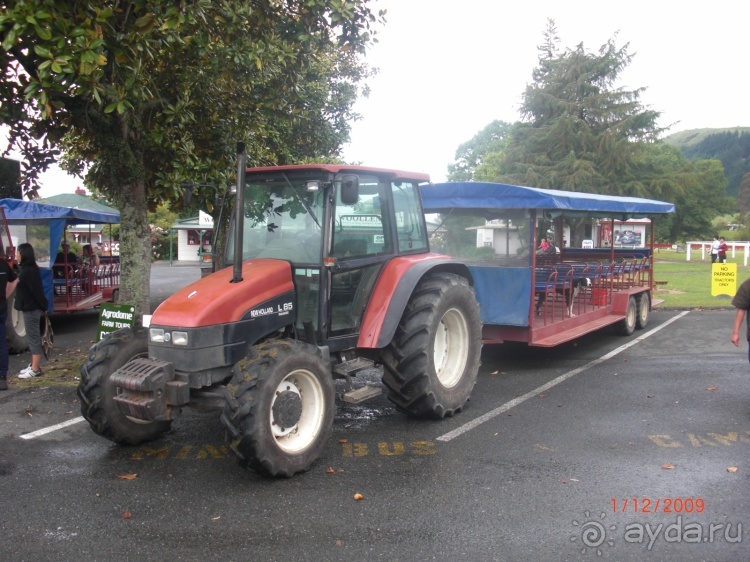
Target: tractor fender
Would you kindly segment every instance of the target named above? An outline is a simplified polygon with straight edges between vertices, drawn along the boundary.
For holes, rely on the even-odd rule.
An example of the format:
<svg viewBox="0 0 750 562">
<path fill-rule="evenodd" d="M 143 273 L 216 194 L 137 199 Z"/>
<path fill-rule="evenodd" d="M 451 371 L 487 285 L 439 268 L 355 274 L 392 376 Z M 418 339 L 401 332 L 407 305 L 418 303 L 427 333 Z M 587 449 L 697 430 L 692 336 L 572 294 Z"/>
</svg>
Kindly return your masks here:
<svg viewBox="0 0 750 562">
<path fill-rule="evenodd" d="M 422 278 L 429 273 L 438 271 L 454 273 L 466 278 L 473 287 L 473 278 L 468 268 L 462 263 L 456 261 L 448 256 L 431 253 L 418 255 L 396 257 L 386 264 L 375 286 L 368 304 L 362 323 L 358 343 L 359 348 L 381 349 L 388 345 L 393 338 L 398 325 L 415 288 Z"/>
</svg>

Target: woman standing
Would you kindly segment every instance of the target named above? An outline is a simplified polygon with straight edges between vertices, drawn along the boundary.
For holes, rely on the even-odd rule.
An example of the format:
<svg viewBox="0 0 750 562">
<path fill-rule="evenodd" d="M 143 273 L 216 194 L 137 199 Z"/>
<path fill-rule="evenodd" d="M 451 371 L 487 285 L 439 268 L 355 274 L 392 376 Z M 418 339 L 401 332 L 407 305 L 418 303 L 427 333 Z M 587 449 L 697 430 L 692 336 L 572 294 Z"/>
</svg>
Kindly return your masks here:
<svg viewBox="0 0 750 562">
<path fill-rule="evenodd" d="M 717 261 L 720 263 L 726 263 L 726 253 L 728 249 L 728 246 L 725 241 L 724 237 L 720 237 L 720 242 L 718 250 L 718 257 Z"/>
<path fill-rule="evenodd" d="M 45 295 L 39 270 L 32 245 L 28 243 L 23 243 L 18 246 L 18 260 L 20 267 L 19 281 L 16 290 L 15 309 L 22 312 L 26 329 L 26 337 L 32 357 L 32 363 L 19 374 L 19 378 L 24 379 L 37 377 L 42 375 L 41 364 L 42 349 L 40 324 L 41 314 L 48 309 L 48 302 Z"/>
</svg>

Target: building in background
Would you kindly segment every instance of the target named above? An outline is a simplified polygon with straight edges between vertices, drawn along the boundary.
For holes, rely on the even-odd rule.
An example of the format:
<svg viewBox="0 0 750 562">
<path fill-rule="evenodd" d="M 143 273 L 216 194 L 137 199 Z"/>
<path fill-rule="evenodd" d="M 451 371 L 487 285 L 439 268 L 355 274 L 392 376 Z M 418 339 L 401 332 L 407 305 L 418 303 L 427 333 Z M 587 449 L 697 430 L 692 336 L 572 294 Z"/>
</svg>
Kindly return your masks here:
<svg viewBox="0 0 750 562">
<path fill-rule="evenodd" d="M 212 248 L 211 244 L 214 228 L 212 216 L 199 210 L 199 216 L 180 220 L 169 229 L 177 232 L 177 243 L 176 254 L 170 249 L 170 262 L 175 259 L 184 262 L 194 262 L 199 263 L 212 262 Z"/>
</svg>

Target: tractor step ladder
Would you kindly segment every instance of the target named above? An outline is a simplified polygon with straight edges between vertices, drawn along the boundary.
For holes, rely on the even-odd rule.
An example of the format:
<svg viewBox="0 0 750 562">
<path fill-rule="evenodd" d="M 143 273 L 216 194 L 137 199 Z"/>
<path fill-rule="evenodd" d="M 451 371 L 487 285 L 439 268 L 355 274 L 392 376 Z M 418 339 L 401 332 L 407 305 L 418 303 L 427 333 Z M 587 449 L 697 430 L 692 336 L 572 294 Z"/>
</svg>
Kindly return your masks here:
<svg viewBox="0 0 750 562">
<path fill-rule="evenodd" d="M 346 390 L 342 396 L 343 401 L 350 404 L 356 404 L 377 396 L 382 395 L 382 388 L 371 385 L 367 385 L 354 389 L 352 383 L 351 377 L 360 372 L 374 367 L 374 362 L 368 359 L 359 357 L 338 364 L 333 367 L 334 375 L 346 379 Z"/>
</svg>

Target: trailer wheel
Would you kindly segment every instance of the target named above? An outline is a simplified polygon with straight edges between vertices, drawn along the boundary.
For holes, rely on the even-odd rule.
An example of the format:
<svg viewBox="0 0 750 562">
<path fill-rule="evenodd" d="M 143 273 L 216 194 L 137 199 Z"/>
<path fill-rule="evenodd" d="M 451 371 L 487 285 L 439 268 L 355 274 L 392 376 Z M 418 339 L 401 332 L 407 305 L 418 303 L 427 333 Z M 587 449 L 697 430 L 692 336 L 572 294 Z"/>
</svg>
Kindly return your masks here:
<svg viewBox="0 0 750 562">
<path fill-rule="evenodd" d="M 21 353 L 27 350 L 28 346 L 26 338 L 26 328 L 24 320 L 23 313 L 14 308 L 15 300 L 17 293 L 17 289 L 14 290 L 7 300 L 7 307 L 6 330 L 8 346 L 9 352 L 13 354 Z"/>
<path fill-rule="evenodd" d="M 635 297 L 630 295 L 627 306 L 625 318 L 616 325 L 618 331 L 621 335 L 628 336 L 632 335 L 635 329 L 638 315 L 637 312 L 638 310 Z"/>
<path fill-rule="evenodd" d="M 388 397 L 400 411 L 417 417 L 444 418 L 460 411 L 470 396 L 477 378 L 482 343 L 479 307 L 472 289 L 464 277 L 448 273 L 438 273 L 427 277 L 418 284 L 403 315 L 393 340 L 383 352 L 384 375 L 383 381 L 388 390 Z"/>
<path fill-rule="evenodd" d="M 147 330 L 124 328 L 110 334 L 90 348 L 88 357 L 80 369 L 81 378 L 77 391 L 81 404 L 82 415 L 89 423 L 94 432 L 118 444 L 133 445 L 152 440 L 170 429 L 172 421 L 159 421 L 149 422 L 133 418 L 122 414 L 113 399 L 118 389 L 110 384 L 110 375 L 131 360 L 148 355 Z"/>
<path fill-rule="evenodd" d="M 637 312 L 636 319 L 636 329 L 644 329 L 648 324 L 650 313 L 651 303 L 649 294 L 645 292 L 639 294 L 636 299 Z"/>
<path fill-rule="evenodd" d="M 316 347 L 293 340 L 275 340 L 256 345 L 252 353 L 237 364 L 233 378 L 226 388 L 227 401 L 221 419 L 229 432 L 230 446 L 237 456 L 239 464 L 262 474 L 275 477 L 290 477 L 297 473 L 306 471 L 321 454 L 331 434 L 335 407 L 335 393 L 332 375 L 325 365 L 320 352 Z"/>
</svg>

